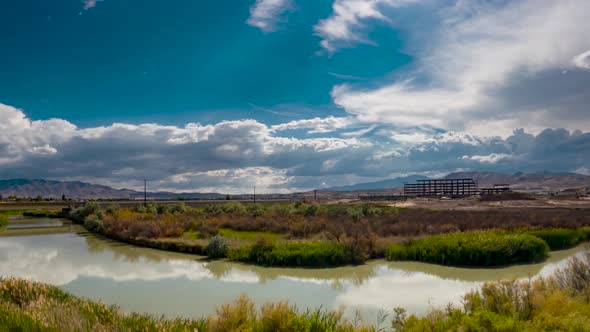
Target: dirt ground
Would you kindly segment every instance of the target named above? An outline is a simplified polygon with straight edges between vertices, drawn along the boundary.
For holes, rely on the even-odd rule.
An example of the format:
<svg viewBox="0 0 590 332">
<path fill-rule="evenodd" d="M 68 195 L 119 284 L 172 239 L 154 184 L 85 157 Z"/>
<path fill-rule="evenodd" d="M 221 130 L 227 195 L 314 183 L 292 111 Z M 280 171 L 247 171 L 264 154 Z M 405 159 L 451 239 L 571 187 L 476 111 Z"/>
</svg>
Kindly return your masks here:
<svg viewBox="0 0 590 332">
<path fill-rule="evenodd" d="M 387 205 L 392 206 L 410 208 L 445 209 L 460 210 L 483 210 L 499 208 L 590 208 L 590 199 L 555 199 L 548 197 L 540 197 L 533 200 L 514 200 L 492 201 L 482 201 L 477 198 L 447 199 L 423 198 L 416 198 L 398 202 L 390 203 Z"/>
</svg>

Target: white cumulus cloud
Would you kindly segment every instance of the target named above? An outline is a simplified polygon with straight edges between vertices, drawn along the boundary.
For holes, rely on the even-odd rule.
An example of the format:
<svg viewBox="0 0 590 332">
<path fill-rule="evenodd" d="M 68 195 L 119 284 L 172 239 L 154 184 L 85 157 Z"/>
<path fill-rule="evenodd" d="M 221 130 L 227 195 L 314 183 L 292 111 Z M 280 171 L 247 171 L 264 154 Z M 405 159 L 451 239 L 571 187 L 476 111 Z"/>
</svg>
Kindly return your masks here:
<svg viewBox="0 0 590 332">
<path fill-rule="evenodd" d="M 376 88 L 365 88 L 352 84 L 337 85 L 332 92 L 334 102 L 361 121 L 387 123 L 404 126 L 429 126 L 448 130 L 475 131 L 483 136 L 495 132 L 507 137 L 514 128 L 523 127 L 538 132 L 547 127 L 560 127 L 589 130 L 590 123 L 587 119 L 587 106 L 590 101 L 589 73 L 574 70 L 589 65 L 590 25 L 590 2 L 583 0 L 521 0 L 505 2 L 458 1 L 449 7 L 441 3 L 439 7 L 425 6 L 418 2 L 413 5 L 404 3 L 415 11 L 424 10 L 433 22 L 430 33 L 425 33 L 423 25 L 410 23 L 400 28 L 408 37 L 415 69 L 390 83 L 382 84 Z M 382 20 L 392 20 L 404 10 L 400 7 L 389 16 L 380 4 L 388 1 L 354 1 L 336 0 L 333 17 L 327 22 L 321 21 L 318 27 L 328 46 L 341 39 L 352 41 L 359 39 L 357 30 L 363 28 L 361 17 L 369 17 Z"/>
<path fill-rule="evenodd" d="M 581 68 L 590 69 L 590 50 L 580 54 L 575 57 L 574 57 L 573 61 L 575 65 Z"/>
<path fill-rule="evenodd" d="M 247 21 L 249 25 L 256 27 L 265 32 L 272 32 L 277 30 L 278 24 L 284 20 L 283 14 L 288 11 L 293 9 L 293 4 L 291 0 L 256 0 L 256 3 L 251 6 L 250 11 L 250 16 Z"/>
</svg>

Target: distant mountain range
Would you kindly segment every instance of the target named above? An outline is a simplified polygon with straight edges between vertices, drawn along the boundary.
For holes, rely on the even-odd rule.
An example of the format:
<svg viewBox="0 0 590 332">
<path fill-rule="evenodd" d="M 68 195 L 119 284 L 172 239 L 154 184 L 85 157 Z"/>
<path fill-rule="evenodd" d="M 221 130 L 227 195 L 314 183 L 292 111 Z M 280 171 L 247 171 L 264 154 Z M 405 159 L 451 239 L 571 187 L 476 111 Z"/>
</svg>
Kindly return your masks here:
<svg viewBox="0 0 590 332">
<path fill-rule="evenodd" d="M 513 189 L 528 190 L 560 190 L 581 187 L 590 187 L 590 176 L 583 175 L 575 173 L 555 172 L 544 172 L 507 174 L 492 172 L 455 172 L 444 177 L 445 179 L 472 178 L 477 181 L 480 187 L 492 186 L 495 184 L 509 184 Z M 404 183 L 413 183 L 419 180 L 424 180 L 430 178 L 420 175 L 413 175 L 411 176 L 401 177 L 375 182 L 362 183 L 351 185 L 334 187 L 322 189 L 322 191 L 364 191 L 402 188 Z"/>
<path fill-rule="evenodd" d="M 67 198 L 106 199 L 130 199 L 143 198 L 144 193 L 129 189 L 116 189 L 106 186 L 92 184 L 76 181 L 54 181 L 39 179 L 12 179 L 8 180 L 0 180 L 0 195 L 7 197 L 13 195 L 19 197 L 36 197 L 40 195 L 44 198 L 51 198 L 60 199 L 64 194 Z M 186 198 L 207 199 L 216 199 L 225 197 L 225 195 L 214 193 L 183 193 L 161 192 L 148 192 L 148 198 L 166 199 L 182 197 Z"/>
<path fill-rule="evenodd" d="M 136 199 L 143 198 L 143 192 L 127 189 L 116 189 L 106 186 L 92 184 L 76 181 L 54 181 L 39 179 L 12 179 L 8 180 L 0 180 L 0 195 L 6 197 L 14 195 L 18 197 L 36 197 L 40 195 L 45 198 L 51 198 L 60 199 L 64 194 L 67 198 L 106 199 Z M 472 178 L 478 181 L 480 187 L 491 186 L 495 184 L 510 184 L 513 189 L 524 190 L 559 190 L 583 187 L 590 187 L 590 176 L 573 173 L 544 172 L 507 174 L 492 172 L 458 172 L 449 174 L 445 178 L 449 179 L 458 178 Z M 412 175 L 380 181 L 321 189 L 320 192 L 369 191 L 400 188 L 406 183 L 411 183 L 429 178 L 421 175 Z M 148 192 L 148 197 L 152 199 L 170 199 L 182 197 L 189 199 L 223 199 L 226 195 L 217 193 L 184 193 L 162 192 Z M 256 195 L 262 198 L 282 198 L 291 197 L 291 195 L 278 195 Z M 242 199 L 249 199 L 251 195 L 246 194 L 242 195 L 232 195 L 233 198 Z"/>
<path fill-rule="evenodd" d="M 329 188 L 321 189 L 321 191 L 359 191 L 376 190 L 383 189 L 398 188 L 403 187 L 404 183 L 412 183 L 421 180 L 429 179 L 428 177 L 420 175 L 410 175 L 412 176 L 401 177 L 385 180 L 374 182 L 362 183 L 351 185 L 333 187 Z"/>
<path fill-rule="evenodd" d="M 544 172 L 524 173 L 520 172 L 512 174 L 507 174 L 491 172 L 462 172 L 452 173 L 444 177 L 449 179 L 458 178 L 472 178 L 478 181 L 479 187 L 490 186 L 497 184 L 510 184 L 513 189 L 530 190 L 560 190 L 581 187 L 590 187 L 590 176 L 575 173 L 559 172 L 550 172 L 546 171 Z"/>
</svg>

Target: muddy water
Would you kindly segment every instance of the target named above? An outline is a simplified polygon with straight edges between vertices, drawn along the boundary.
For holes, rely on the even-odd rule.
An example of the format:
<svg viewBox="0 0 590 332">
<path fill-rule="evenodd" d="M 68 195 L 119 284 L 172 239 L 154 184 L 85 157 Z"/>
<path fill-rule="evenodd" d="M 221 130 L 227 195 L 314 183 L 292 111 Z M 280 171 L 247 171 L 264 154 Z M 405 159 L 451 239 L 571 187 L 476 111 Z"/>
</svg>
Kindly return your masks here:
<svg viewBox="0 0 590 332">
<path fill-rule="evenodd" d="M 545 263 L 493 269 L 471 269 L 455 268 L 419 263 L 374 261 L 361 266 L 324 269 L 265 268 L 219 261 L 210 262 L 199 257 L 129 246 L 97 237 L 76 226 L 68 226 L 65 231 L 60 227 L 54 235 L 46 231 L 39 235 L 34 228 L 28 233 L 17 230 L 8 230 L 0 239 L 0 275 L 20 277 L 53 284 L 76 295 L 118 305 L 125 311 L 147 312 L 159 315 L 199 317 L 211 313 L 216 305 L 230 302 L 242 294 L 246 294 L 258 303 L 269 301 L 287 300 L 302 307 L 338 309 L 343 306 L 349 316 L 357 310 L 366 321 L 374 321 L 380 310 L 401 306 L 414 313 L 425 313 L 429 307 L 459 302 L 463 294 L 486 281 L 510 278 L 523 278 L 549 274 L 564 264 L 568 257 L 582 253 L 585 249 L 581 247 L 553 253 Z"/>
</svg>

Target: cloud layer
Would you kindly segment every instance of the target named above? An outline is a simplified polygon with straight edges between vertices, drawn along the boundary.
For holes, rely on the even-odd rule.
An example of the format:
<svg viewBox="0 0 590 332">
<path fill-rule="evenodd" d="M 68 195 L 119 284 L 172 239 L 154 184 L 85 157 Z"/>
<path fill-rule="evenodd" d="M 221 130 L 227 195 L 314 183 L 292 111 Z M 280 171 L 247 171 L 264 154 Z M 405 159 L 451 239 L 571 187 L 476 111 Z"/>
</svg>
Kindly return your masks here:
<svg viewBox="0 0 590 332">
<path fill-rule="evenodd" d="M 167 126 L 156 123 L 135 124 L 115 123 L 108 126 L 82 128 L 64 119 L 35 120 L 25 116 L 25 111 L 0 103 L 0 178 L 20 177 L 82 180 L 120 187 L 137 188 L 145 177 L 161 190 L 247 192 L 255 185 L 263 192 L 287 192 L 368 181 L 412 173 L 441 174 L 457 170 L 534 171 L 544 170 L 583 171 L 590 169 L 590 118 L 590 4 L 587 0 L 449 1 L 419 0 L 333 0 L 330 13 L 313 20 L 305 33 L 318 40 L 320 53 L 305 55 L 336 63 L 340 55 L 361 44 L 379 48 L 382 34 L 372 34 L 377 28 L 389 38 L 400 38 L 401 49 L 390 50 L 393 58 L 404 51 L 412 60 L 404 67 L 378 77 L 359 79 L 353 75 L 336 74 L 326 69 L 326 74 L 347 83 L 330 86 L 332 101 L 345 115 L 302 118 L 302 114 L 288 113 L 292 120 L 270 125 L 251 119 L 203 124 L 190 122 L 180 126 Z M 266 33 L 277 31 L 286 20 L 286 13 L 296 8 L 293 0 L 252 0 L 248 24 Z M 252 104 L 256 108 L 280 117 L 288 114 L 265 109 Z M 86 9 L 94 7 L 99 0 L 83 0 Z M 373 59 L 359 57 L 359 63 L 362 67 Z"/>
<path fill-rule="evenodd" d="M 263 192 L 289 192 L 370 180 L 410 173 L 441 173 L 464 169 L 492 169 L 503 171 L 556 170 L 571 171 L 590 168 L 590 134 L 579 131 L 570 132 L 564 129 L 547 129 L 536 135 L 517 130 L 507 138 L 475 136 L 467 133 L 451 132 L 405 131 L 391 126 L 364 124 L 345 118 L 333 117 L 290 122 L 270 127 L 255 120 L 225 121 L 207 125 L 189 123 L 182 127 L 153 124 L 136 125 L 117 123 L 108 126 L 81 128 L 65 120 L 57 119 L 34 121 L 26 117 L 23 111 L 7 105 L 0 105 L 0 178 L 23 177 L 81 180 L 121 187 L 139 187 L 144 177 L 150 179 L 153 186 L 163 190 L 239 193 L 248 192 L 255 185 Z M 282 135 L 297 129 L 304 129 L 315 134 L 301 138 Z"/>
</svg>

